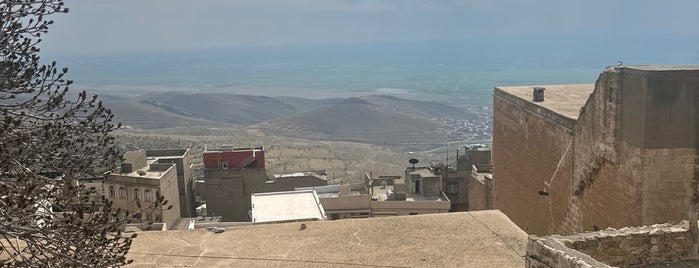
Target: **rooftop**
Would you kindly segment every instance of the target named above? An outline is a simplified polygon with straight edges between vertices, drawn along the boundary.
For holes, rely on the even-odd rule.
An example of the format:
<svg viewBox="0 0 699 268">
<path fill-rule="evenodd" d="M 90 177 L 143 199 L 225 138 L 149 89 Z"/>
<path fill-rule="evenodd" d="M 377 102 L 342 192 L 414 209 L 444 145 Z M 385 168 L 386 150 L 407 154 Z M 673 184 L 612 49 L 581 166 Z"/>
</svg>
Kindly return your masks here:
<svg viewBox="0 0 699 268">
<path fill-rule="evenodd" d="M 359 187 L 365 187 L 361 184 L 353 184 L 355 185 L 347 184 L 343 185 L 329 185 L 323 186 L 301 187 L 296 187 L 295 190 L 315 190 L 318 197 L 321 198 L 327 198 L 343 196 L 352 195 L 358 195 L 366 193 L 366 188 L 360 190 Z"/>
<path fill-rule="evenodd" d="M 571 119 L 577 120 L 580 113 L 580 109 L 585 105 L 590 95 L 594 90 L 594 84 L 568 84 L 566 85 L 551 85 L 529 86 L 516 86 L 496 87 L 496 94 L 500 90 L 530 103 L 544 108 Z M 533 91 L 534 87 L 540 87 L 545 88 L 544 93 L 544 102 L 533 102 Z"/>
<path fill-rule="evenodd" d="M 153 179 L 160 179 L 169 169 L 174 167 L 176 165 L 173 163 L 158 163 L 156 158 L 154 159 L 148 159 L 145 167 L 141 168 L 137 170 L 133 170 L 133 172 L 120 172 L 121 170 L 117 168 L 112 174 L 115 175 L 120 176 L 137 177 Z"/>
<path fill-rule="evenodd" d="M 280 174 L 275 174 L 272 176 L 276 179 L 292 178 L 299 177 L 316 177 L 325 180 L 327 180 L 327 176 L 318 174 L 312 171 L 301 171 L 303 172 L 299 172 Z"/>
<path fill-rule="evenodd" d="M 377 201 L 398 202 L 404 200 L 400 200 L 390 201 L 388 199 L 388 191 L 394 191 L 394 186 L 392 185 L 381 186 L 380 184 L 376 186 L 372 186 L 372 190 L 373 196 L 377 198 L 376 202 Z M 434 202 L 449 201 L 445 196 L 441 195 L 427 196 L 419 194 L 406 192 L 406 199 L 403 201 L 436 201 Z"/>
<path fill-rule="evenodd" d="M 422 177 L 424 178 L 427 177 L 439 177 L 439 175 L 435 175 L 433 171 L 427 167 L 414 167 L 416 168 L 409 167 L 408 170 L 409 170 L 409 174 L 418 174 Z"/>
<path fill-rule="evenodd" d="M 668 66 L 646 65 L 631 65 L 625 66 L 627 65 L 623 66 L 614 66 L 614 68 L 631 69 L 641 70 L 646 71 L 684 71 L 682 70 L 691 71 L 699 71 L 699 66 Z"/>
<path fill-rule="evenodd" d="M 472 212 L 433 214 L 394 217 L 305 222 L 307 228 L 301 231 L 298 223 L 270 224 L 226 228 L 224 233 L 217 234 L 203 229 L 140 233 L 134 241 L 127 257 L 134 260 L 132 267 L 174 266 L 189 267 L 339 267 L 366 266 L 403 267 L 523 267 L 527 235 L 499 211 L 478 211 Z"/>
<path fill-rule="evenodd" d="M 321 204 L 314 190 L 299 190 L 297 191 L 274 192 L 266 193 L 257 193 L 251 195 L 252 211 L 252 220 L 254 223 L 275 222 L 324 219 L 325 213 Z"/>
</svg>

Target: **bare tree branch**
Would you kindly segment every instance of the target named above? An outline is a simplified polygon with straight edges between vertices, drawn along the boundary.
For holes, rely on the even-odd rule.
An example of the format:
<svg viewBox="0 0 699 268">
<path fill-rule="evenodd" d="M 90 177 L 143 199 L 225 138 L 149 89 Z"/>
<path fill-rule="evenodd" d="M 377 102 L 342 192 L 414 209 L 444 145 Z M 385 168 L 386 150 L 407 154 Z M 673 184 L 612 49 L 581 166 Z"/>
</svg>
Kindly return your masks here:
<svg viewBox="0 0 699 268">
<path fill-rule="evenodd" d="M 0 266 L 75 266 L 90 267 L 121 266 L 129 263 L 125 256 L 131 244 L 132 236 L 122 235 L 118 230 L 131 219 L 120 219 L 109 201 L 97 204 L 89 197 L 96 192 L 77 183 L 78 179 L 100 177 L 120 164 L 121 155 L 110 133 L 120 126 L 112 123 L 113 114 L 94 96 L 90 96 L 84 91 L 72 96 L 68 91 L 72 81 L 64 79 L 68 69 L 59 67 L 56 62 L 41 65 L 38 45 L 53 21 L 47 19 L 52 15 L 69 12 L 62 0 L 0 0 Z M 165 202 L 161 198 L 142 210 L 158 208 Z M 141 214 L 141 209 L 131 215 Z"/>
</svg>

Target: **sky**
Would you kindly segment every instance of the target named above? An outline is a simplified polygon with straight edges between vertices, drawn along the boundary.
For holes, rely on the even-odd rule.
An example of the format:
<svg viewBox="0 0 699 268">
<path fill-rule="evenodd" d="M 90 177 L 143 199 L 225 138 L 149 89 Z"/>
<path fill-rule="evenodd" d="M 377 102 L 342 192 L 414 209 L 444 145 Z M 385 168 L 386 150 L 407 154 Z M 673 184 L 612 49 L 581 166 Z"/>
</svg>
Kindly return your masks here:
<svg viewBox="0 0 699 268">
<path fill-rule="evenodd" d="M 504 1 L 434 0 L 208 0 L 194 1 L 172 0 L 92 0 L 88 1 L 66 1 L 71 12 L 52 17 L 55 21 L 41 46 L 43 51 L 53 54 L 99 54 L 237 47 L 308 45 L 328 45 L 441 42 L 472 40 L 486 40 L 494 45 L 501 43 L 532 45 L 553 43 L 566 45 L 577 44 L 604 46 L 643 46 L 647 49 L 671 49 L 673 45 L 699 46 L 699 1 L 691 0 L 652 1 L 648 0 L 605 0 L 571 1 L 550 0 L 534 1 L 508 0 Z"/>
</svg>

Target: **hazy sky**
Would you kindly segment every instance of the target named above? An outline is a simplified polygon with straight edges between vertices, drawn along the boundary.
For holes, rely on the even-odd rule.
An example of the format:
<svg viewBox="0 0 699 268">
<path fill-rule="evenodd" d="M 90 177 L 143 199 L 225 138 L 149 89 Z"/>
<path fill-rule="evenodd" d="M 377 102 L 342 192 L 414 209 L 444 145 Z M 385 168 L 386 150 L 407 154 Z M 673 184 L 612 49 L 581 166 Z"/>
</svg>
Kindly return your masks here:
<svg viewBox="0 0 699 268">
<path fill-rule="evenodd" d="M 506 1 L 402 0 L 211 0 L 192 1 L 171 0 L 93 0 L 89 1 L 67 1 L 70 13 L 52 17 L 56 21 L 42 45 L 43 51 L 51 53 L 102 53 L 239 46 L 306 44 L 336 44 L 438 41 L 481 39 L 515 42 L 536 39 L 561 39 L 570 42 L 604 42 L 612 44 L 620 42 L 675 41 L 699 43 L 699 1 L 692 0 L 564 1 L 557 0 L 535 1 L 510 0 Z"/>
</svg>

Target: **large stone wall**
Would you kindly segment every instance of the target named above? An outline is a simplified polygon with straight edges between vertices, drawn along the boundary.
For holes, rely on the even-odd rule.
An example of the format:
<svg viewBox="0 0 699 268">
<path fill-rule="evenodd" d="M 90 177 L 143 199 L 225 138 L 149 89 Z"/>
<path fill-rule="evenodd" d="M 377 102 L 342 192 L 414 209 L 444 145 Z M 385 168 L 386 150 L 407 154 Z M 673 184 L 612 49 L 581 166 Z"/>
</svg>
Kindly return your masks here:
<svg viewBox="0 0 699 268">
<path fill-rule="evenodd" d="M 569 234 L 612 227 L 637 226 L 687 219 L 695 186 L 696 133 L 692 134 L 686 129 L 696 129 L 697 109 L 696 97 L 699 92 L 699 69 L 681 70 L 646 67 L 610 67 L 601 74 L 592 93 L 582 108 L 577 120 L 570 120 L 529 100 L 522 99 L 496 87 L 494 97 L 493 155 L 495 208 L 502 211 L 524 230 L 531 234 Z M 667 125 L 658 114 L 662 114 L 673 126 L 666 129 L 666 137 L 653 126 Z"/>
<path fill-rule="evenodd" d="M 470 177 L 470 181 L 468 187 L 469 206 L 469 210 L 486 210 L 493 209 L 492 183 L 492 179 L 485 176 L 480 176 L 475 172 Z"/>
<path fill-rule="evenodd" d="M 555 113 L 544 111 L 549 116 L 543 116 L 535 110 L 523 109 L 526 105 L 519 99 L 511 98 L 504 92 L 496 88 L 494 98 L 493 133 L 493 182 L 495 208 L 503 212 L 528 234 L 550 234 L 550 221 L 561 222 L 563 217 L 560 205 L 554 206 L 553 204 L 569 204 L 570 180 L 572 173 L 572 155 L 568 151 L 572 150 L 572 130 L 559 123 L 560 121 L 569 122 L 564 118 L 554 121 Z M 543 196 L 539 194 L 547 184 L 553 185 L 554 189 L 549 190 L 550 196 Z"/>
<path fill-rule="evenodd" d="M 693 240 L 689 231 L 689 225 L 686 220 L 676 225 L 668 224 L 659 224 L 650 226 L 629 228 L 628 227 L 617 230 L 612 228 L 603 231 L 591 232 L 568 236 L 560 236 L 554 235 L 541 238 L 533 236 L 529 238 L 527 247 L 526 260 L 527 267 L 609 267 L 614 266 L 627 267 L 637 265 L 646 265 L 676 262 L 695 257 L 697 252 L 693 252 Z"/>
</svg>

